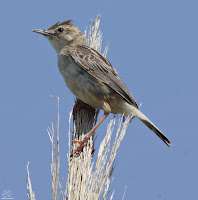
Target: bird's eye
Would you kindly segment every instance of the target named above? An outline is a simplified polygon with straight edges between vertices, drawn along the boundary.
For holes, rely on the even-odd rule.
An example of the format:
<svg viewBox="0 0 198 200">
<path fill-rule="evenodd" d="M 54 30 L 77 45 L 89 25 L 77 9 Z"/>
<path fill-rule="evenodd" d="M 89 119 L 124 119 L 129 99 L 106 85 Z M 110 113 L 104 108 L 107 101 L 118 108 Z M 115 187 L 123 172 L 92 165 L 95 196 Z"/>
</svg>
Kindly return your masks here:
<svg viewBox="0 0 198 200">
<path fill-rule="evenodd" d="M 58 31 L 61 32 L 65 29 L 62 28 L 59 28 Z"/>
</svg>

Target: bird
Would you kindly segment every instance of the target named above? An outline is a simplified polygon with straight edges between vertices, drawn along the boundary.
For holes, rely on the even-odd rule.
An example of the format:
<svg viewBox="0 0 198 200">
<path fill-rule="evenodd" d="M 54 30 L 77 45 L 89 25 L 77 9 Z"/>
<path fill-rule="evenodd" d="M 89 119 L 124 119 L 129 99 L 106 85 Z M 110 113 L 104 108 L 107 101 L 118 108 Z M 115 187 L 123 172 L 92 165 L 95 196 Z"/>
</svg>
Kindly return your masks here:
<svg viewBox="0 0 198 200">
<path fill-rule="evenodd" d="M 136 102 L 133 96 L 112 65 L 102 54 L 87 45 L 85 37 L 77 26 L 73 24 L 73 20 L 68 20 L 56 23 L 46 30 L 38 29 L 31 30 L 34 32 L 42 35 L 47 38 L 58 55 L 58 68 L 67 86 L 74 95 L 83 102 L 95 109 L 99 109 L 104 110 L 104 114 L 101 118 L 87 134 L 85 138 L 82 142 L 80 148 L 83 148 L 84 143 L 88 141 L 94 132 L 110 113 L 116 114 L 120 113 L 127 117 L 135 116 L 139 119 L 149 128 L 169 147 L 171 146 L 170 140 L 140 111 Z"/>
</svg>

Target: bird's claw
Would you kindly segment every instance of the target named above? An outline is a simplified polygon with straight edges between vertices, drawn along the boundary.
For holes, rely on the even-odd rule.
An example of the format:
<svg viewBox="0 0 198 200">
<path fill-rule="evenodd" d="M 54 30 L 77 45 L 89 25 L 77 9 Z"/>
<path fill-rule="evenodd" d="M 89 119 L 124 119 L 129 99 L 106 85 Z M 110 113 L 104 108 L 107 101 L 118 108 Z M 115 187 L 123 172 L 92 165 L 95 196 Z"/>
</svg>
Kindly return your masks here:
<svg viewBox="0 0 198 200">
<path fill-rule="evenodd" d="M 80 145 L 75 149 L 77 150 L 75 150 L 71 153 L 70 157 L 75 157 L 73 156 L 78 157 L 79 156 L 82 151 L 83 153 L 83 149 L 88 142 L 90 138 L 91 137 L 85 137 L 83 140 L 79 141 L 73 141 L 72 144 L 73 147 L 73 144 L 77 143 Z M 95 148 L 93 147 L 92 146 L 92 150 L 91 154 L 93 154 L 95 152 Z"/>
</svg>

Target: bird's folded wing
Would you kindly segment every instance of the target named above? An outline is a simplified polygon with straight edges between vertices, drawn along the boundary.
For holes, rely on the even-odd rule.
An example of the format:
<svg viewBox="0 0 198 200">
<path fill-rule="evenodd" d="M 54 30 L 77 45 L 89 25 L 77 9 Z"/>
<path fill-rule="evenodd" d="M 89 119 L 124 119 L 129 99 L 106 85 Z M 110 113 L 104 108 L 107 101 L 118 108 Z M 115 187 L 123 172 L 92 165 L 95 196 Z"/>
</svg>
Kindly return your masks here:
<svg viewBox="0 0 198 200">
<path fill-rule="evenodd" d="M 77 63 L 85 70 L 91 75 L 97 79 L 110 87 L 116 92 L 122 96 L 127 102 L 138 108 L 137 104 L 131 93 L 117 73 L 111 64 L 105 57 L 95 50 L 87 46 L 77 46 L 74 48 L 70 49 L 69 53 L 76 63 Z"/>
</svg>

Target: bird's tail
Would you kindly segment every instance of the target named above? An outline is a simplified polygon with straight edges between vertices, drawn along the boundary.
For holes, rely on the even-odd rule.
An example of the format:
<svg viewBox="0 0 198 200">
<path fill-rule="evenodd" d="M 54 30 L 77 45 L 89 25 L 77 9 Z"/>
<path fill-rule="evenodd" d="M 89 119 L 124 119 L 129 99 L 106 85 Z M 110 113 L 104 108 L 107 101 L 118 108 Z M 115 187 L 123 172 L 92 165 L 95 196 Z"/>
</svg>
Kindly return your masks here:
<svg viewBox="0 0 198 200">
<path fill-rule="evenodd" d="M 130 115 L 132 114 L 133 115 L 138 118 L 149 128 L 169 147 L 170 147 L 171 143 L 169 139 L 153 124 L 147 117 L 136 108 L 135 107 L 130 105 L 130 106 L 129 108 L 129 104 L 128 107 L 129 109 L 127 113 L 129 114 L 129 110 L 131 112 Z"/>
</svg>

